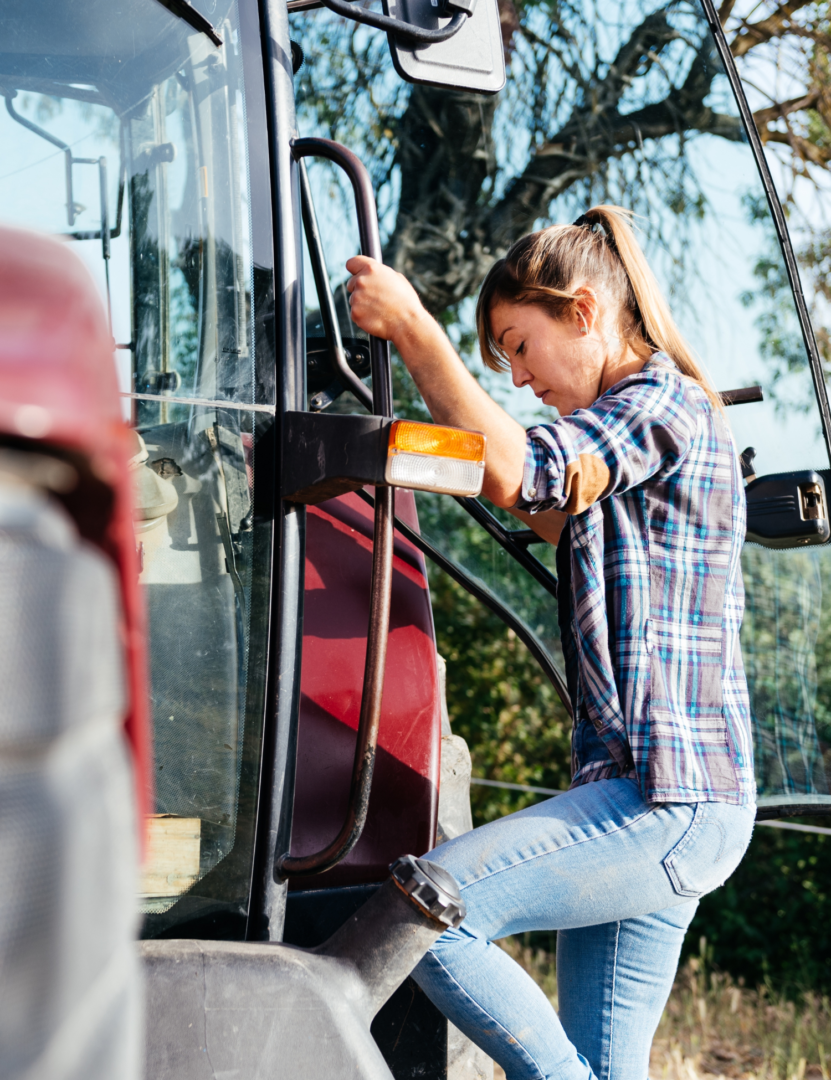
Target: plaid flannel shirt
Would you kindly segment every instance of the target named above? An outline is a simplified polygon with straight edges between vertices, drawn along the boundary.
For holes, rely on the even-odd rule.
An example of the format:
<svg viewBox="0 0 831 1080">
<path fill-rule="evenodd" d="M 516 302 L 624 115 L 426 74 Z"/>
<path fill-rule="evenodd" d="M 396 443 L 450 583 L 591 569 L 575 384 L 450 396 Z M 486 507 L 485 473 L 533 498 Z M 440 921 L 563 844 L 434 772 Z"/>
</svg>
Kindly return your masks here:
<svg viewBox="0 0 831 1080">
<path fill-rule="evenodd" d="M 712 801 L 751 805 L 755 800 L 750 709 L 739 639 L 744 603 L 740 558 L 746 527 L 745 497 L 736 448 L 727 424 L 698 385 L 682 377 L 670 358 L 658 353 L 640 372 L 617 383 L 588 408 L 528 430 L 522 493 L 516 507 L 532 512 L 556 508 L 572 514 L 570 534 L 571 594 L 576 646 L 575 733 L 582 717 L 590 721 L 616 766 L 616 775 L 636 775 L 648 803 Z M 601 778 L 605 772 L 590 765 L 576 774 L 574 784 Z"/>
</svg>

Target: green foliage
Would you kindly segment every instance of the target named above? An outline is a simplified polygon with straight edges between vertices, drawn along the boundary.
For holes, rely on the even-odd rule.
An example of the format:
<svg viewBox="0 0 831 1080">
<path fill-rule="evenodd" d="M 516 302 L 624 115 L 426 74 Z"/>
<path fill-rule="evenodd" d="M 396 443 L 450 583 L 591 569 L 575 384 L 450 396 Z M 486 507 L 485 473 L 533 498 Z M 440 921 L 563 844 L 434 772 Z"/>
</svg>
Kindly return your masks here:
<svg viewBox="0 0 831 1080">
<path fill-rule="evenodd" d="M 831 374 L 831 308 L 831 230 L 816 228 L 811 231 L 809 240 L 797 254 L 803 271 L 810 288 L 811 314 L 818 346 L 827 380 Z"/>
<path fill-rule="evenodd" d="M 198 354 L 198 316 L 192 291 L 185 276 L 179 266 L 174 265 L 171 269 L 170 314 L 171 363 L 172 369 L 179 372 L 184 386 L 192 393 L 199 393 L 195 382 Z"/>
<path fill-rule="evenodd" d="M 776 379 L 786 372 L 803 370 L 808 362 L 800 328 L 794 308 L 790 284 L 785 266 L 775 239 L 769 250 L 756 261 L 753 272 L 757 282 L 755 290 L 742 293 L 741 300 L 746 307 L 758 305 L 761 309 L 756 321 L 762 339 L 760 350 L 764 358 L 777 364 Z"/>
<path fill-rule="evenodd" d="M 753 986 L 764 983 L 794 996 L 808 989 L 824 993 L 831 991 L 831 925 L 828 902 L 831 897 L 831 836 L 802 833 L 758 826 L 744 861 L 726 884 L 703 899 L 684 945 L 686 955 L 696 954 L 700 936 L 707 937 L 710 963 Z M 804 819 L 816 824 L 820 819 Z"/>
<path fill-rule="evenodd" d="M 798 402 L 784 401 L 777 392 L 779 384 L 786 374 L 806 369 L 808 361 L 786 267 L 764 196 L 746 195 L 743 200 L 748 221 L 764 228 L 766 234 L 765 249 L 754 264 L 753 273 L 756 283 L 754 289 L 743 292 L 740 297 L 743 306 L 757 310 L 756 325 L 760 333 L 760 353 L 767 363 L 772 376 L 771 391 L 781 412 L 797 408 L 807 412 L 814 406 L 813 395 Z"/>
<path fill-rule="evenodd" d="M 447 662 L 448 679 L 447 694 L 449 714 L 454 733 L 463 736 L 470 746 L 475 776 L 521 784 L 559 789 L 567 787 L 570 779 L 570 720 L 556 693 L 522 642 L 498 618 L 446 575 L 431 565 L 429 571 L 438 649 Z M 535 803 L 537 795 L 475 785 L 471 789 L 475 825 L 479 825 Z"/>
<path fill-rule="evenodd" d="M 744 307 L 757 310 L 756 326 L 760 333 L 760 353 L 767 364 L 770 377 L 769 391 L 781 414 L 796 410 L 808 413 L 815 408 L 815 399 L 809 384 L 802 384 L 807 390 L 800 399 L 784 392 L 785 379 L 788 374 L 805 370 L 808 365 L 808 357 L 795 307 L 789 278 L 776 233 L 764 198 L 746 194 L 743 201 L 748 221 L 764 228 L 767 235 L 764 250 L 753 265 L 755 288 L 742 293 L 739 298 Z M 831 334 L 828 329 L 831 298 L 831 231 L 819 227 L 802 231 L 803 243 L 795 252 L 807 286 L 806 295 L 821 361 L 827 380 L 831 375 Z"/>
<path fill-rule="evenodd" d="M 831 130 L 822 115 L 817 110 L 806 110 L 806 136 L 808 141 L 823 151 L 827 152 L 831 151 Z"/>
<path fill-rule="evenodd" d="M 822 546 L 778 551 L 748 543 L 743 550 L 742 563 L 746 600 L 742 632 L 742 648 L 754 719 L 754 749 L 757 792 L 760 797 L 785 793 L 819 795 L 827 793 L 829 721 L 828 708 L 830 687 L 827 661 L 831 640 L 828 605 L 822 604 L 831 570 L 828 551 Z"/>
</svg>

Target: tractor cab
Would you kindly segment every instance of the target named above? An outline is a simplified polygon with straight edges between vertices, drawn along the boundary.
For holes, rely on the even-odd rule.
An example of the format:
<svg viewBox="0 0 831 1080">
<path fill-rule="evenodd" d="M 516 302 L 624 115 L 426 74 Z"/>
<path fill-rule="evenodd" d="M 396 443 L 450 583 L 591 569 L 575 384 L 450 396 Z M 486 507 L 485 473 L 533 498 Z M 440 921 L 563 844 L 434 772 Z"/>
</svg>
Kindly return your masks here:
<svg viewBox="0 0 831 1080">
<path fill-rule="evenodd" d="M 273 962 L 275 944 L 316 949 L 375 898 L 400 855 L 423 856 L 444 835 L 439 803 L 454 781 L 442 768 L 442 690 L 428 586 L 428 563 L 451 576 L 504 620 L 527 646 L 569 709 L 558 629 L 555 549 L 479 496 L 486 449 L 481 435 L 434 427 L 384 342 L 365 337 L 349 321 L 342 262 L 359 249 L 408 273 L 461 349 L 471 355 L 472 297 L 490 262 L 535 224 L 575 218 L 601 162 L 641 215 L 645 243 L 694 348 L 706 359 L 744 457 L 749 523 L 743 565 L 748 604 L 741 638 L 753 706 L 760 816 L 830 812 L 831 690 L 823 674 L 831 633 L 822 598 L 831 583 L 831 414 L 823 370 L 782 208 L 738 75 L 710 0 L 604 6 L 563 17 L 562 41 L 591 50 L 613 96 L 591 106 L 578 69 L 563 62 L 550 100 L 531 102 L 533 26 L 523 35 L 510 0 L 390 0 L 383 14 L 342 0 L 29 0 L 6 5 L 0 53 L 0 204 L 9 223 L 57 236 L 82 258 L 99 289 L 112 337 L 122 414 L 131 431 L 136 573 L 146 606 L 153 743 L 152 802 L 139 895 L 148 968 L 148 1077 L 222 1076 L 268 1042 L 253 1019 L 265 994 L 276 1040 L 310 1016 L 291 1075 L 477 1077 L 488 1067 L 464 1048 L 412 981 L 359 1012 L 387 1063 L 351 1046 L 342 1073 L 314 1052 L 315 1038 L 345 1039 L 324 966 L 302 1008 L 292 994 L 296 969 Z M 215 1029 L 193 1031 L 198 1009 L 181 988 L 207 968 Z M 374 949 L 397 932 L 380 909 L 338 956 Z M 492 385 L 525 426 L 543 419 L 524 399 Z M 248 1035 L 228 1035 L 235 979 Z M 659 143 L 689 172 L 662 173 L 652 158 Z"/>
</svg>

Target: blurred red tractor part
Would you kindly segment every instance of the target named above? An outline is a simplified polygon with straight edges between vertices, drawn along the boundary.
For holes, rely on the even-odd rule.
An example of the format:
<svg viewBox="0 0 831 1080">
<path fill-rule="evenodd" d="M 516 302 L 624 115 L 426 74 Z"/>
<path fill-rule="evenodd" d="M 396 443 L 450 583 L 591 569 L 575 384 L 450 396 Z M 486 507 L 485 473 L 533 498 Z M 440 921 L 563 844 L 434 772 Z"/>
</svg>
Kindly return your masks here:
<svg viewBox="0 0 831 1080">
<path fill-rule="evenodd" d="M 132 487 L 127 463 L 134 454 L 134 438 L 122 419 L 113 356 L 113 344 L 100 298 L 85 267 L 64 244 L 39 235 L 0 226 L 0 438 L 9 445 L 31 450 L 47 446 L 76 464 L 80 480 L 73 490 L 56 493 L 74 520 L 80 535 L 104 552 L 117 568 L 120 584 L 129 699 L 125 723 L 136 769 L 136 789 L 141 811 L 147 810 L 151 781 L 143 609 L 138 584 L 137 554 L 131 516 Z"/>
<path fill-rule="evenodd" d="M 149 740 L 138 568 L 131 522 L 128 462 L 134 438 L 121 419 L 111 337 L 92 277 L 67 246 L 47 237 L 0 227 L 0 686 L 0 850 L 3 868 L 0 891 L 0 1073 L 5 1078 L 36 1077 L 41 1080 L 134 1078 L 140 1074 L 140 994 L 135 955 L 138 825 L 147 802 Z"/>
</svg>

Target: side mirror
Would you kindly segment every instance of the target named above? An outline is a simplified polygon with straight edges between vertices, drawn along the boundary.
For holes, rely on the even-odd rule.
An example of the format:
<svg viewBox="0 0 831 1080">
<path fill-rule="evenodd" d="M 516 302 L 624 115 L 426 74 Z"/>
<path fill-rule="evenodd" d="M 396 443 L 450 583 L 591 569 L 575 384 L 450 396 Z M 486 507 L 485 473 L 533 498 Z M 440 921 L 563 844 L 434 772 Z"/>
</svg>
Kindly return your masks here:
<svg viewBox="0 0 831 1080">
<path fill-rule="evenodd" d="M 506 78 L 502 38 L 497 0 L 383 0 L 384 14 L 360 7 L 349 0 L 317 0 L 323 5 L 343 17 L 387 32 L 394 66 L 399 75 L 407 81 L 467 92 L 495 94 L 505 86 Z M 308 0 L 289 0 L 289 9 L 297 10 L 310 5 Z"/>
<path fill-rule="evenodd" d="M 389 45 L 394 66 L 400 77 L 406 81 L 483 94 L 495 94 L 504 88 L 506 80 L 502 35 L 497 0 L 474 0 L 471 13 L 452 37 L 438 43 L 421 46 L 396 35 L 389 34 Z M 415 26 L 432 29 L 443 27 L 449 21 L 439 14 L 437 0 L 384 0 L 384 9 L 390 16 Z"/>
</svg>

